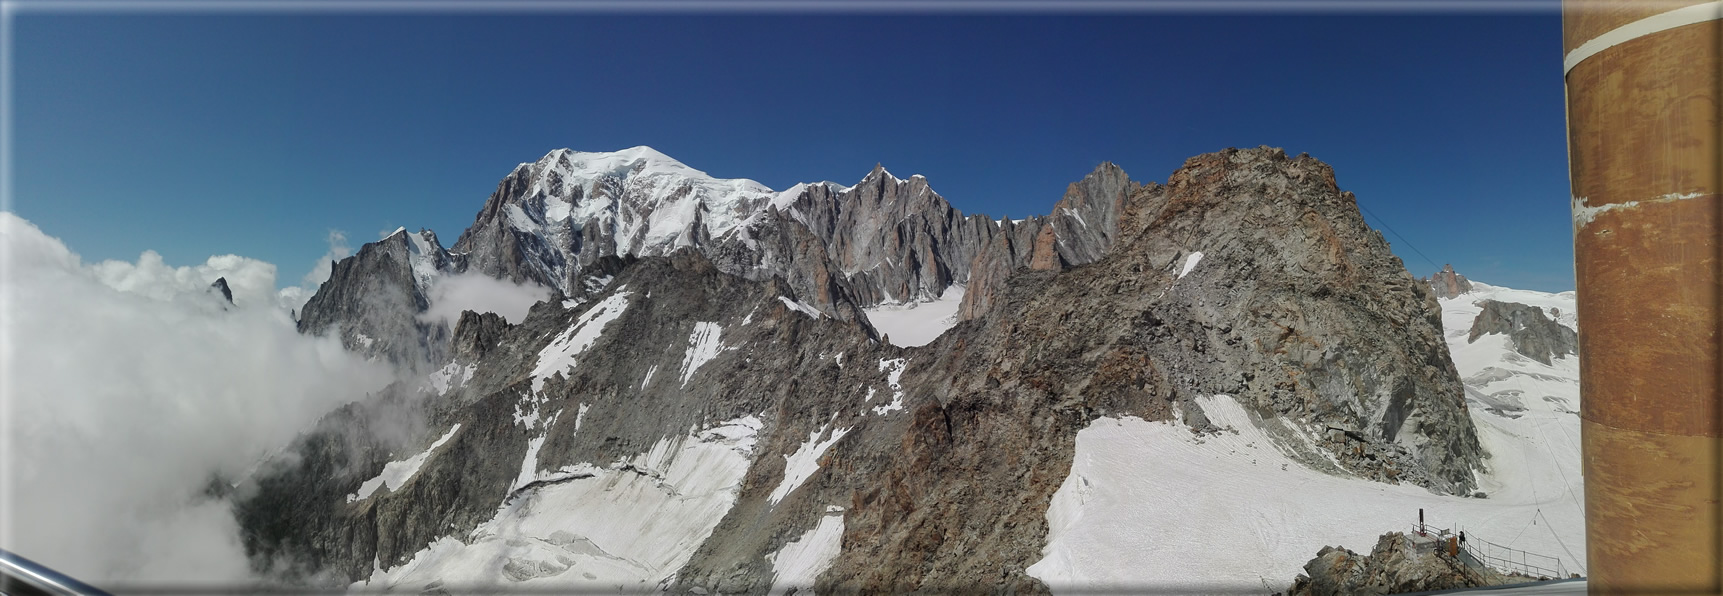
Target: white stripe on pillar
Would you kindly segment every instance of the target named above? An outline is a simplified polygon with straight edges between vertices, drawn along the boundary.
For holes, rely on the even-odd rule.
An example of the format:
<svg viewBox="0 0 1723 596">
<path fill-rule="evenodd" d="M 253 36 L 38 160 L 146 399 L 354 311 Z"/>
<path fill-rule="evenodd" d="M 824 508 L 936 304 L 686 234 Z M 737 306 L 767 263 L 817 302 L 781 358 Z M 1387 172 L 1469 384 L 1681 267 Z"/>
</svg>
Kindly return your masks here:
<svg viewBox="0 0 1723 596">
<path fill-rule="evenodd" d="M 1571 71 L 1577 64 L 1594 55 L 1612 47 L 1631 40 L 1679 27 L 1723 18 L 1723 0 L 1718 0 L 1680 8 L 1632 22 L 1605 33 L 1580 45 L 1568 53 L 1564 61 L 1564 75 Z"/>
</svg>

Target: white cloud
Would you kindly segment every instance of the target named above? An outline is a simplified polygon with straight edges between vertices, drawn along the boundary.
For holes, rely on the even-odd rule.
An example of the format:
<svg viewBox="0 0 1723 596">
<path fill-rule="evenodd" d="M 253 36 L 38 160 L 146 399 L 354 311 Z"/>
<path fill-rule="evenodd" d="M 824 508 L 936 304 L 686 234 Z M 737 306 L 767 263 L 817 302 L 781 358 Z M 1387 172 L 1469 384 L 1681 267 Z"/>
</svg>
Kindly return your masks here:
<svg viewBox="0 0 1723 596">
<path fill-rule="evenodd" d="M 419 317 L 427 321 L 442 321 L 452 328 L 462 311 L 493 312 L 502 316 L 511 323 L 520 323 L 532 305 L 550 297 L 552 291 L 536 284 L 519 284 L 494 278 L 478 273 L 467 273 L 440 277 L 428 291 L 429 309 Z"/>
<path fill-rule="evenodd" d="M 98 586 L 155 581 L 225 583 L 250 576 L 229 507 L 200 495 L 213 472 L 239 478 L 270 451 L 282 447 L 325 412 L 380 388 L 391 379 L 387 368 L 344 351 L 336 340 L 301 335 L 274 299 L 274 265 L 237 256 L 217 256 L 196 267 L 170 267 L 150 251 L 134 263 L 111 261 L 87 266 L 62 243 L 12 213 L 0 212 L 0 405 L 0 453 L 5 458 L 0 480 L 0 546 Z M 236 309 L 210 308 L 205 286 L 217 276 L 226 276 L 235 293 Z"/>
<path fill-rule="evenodd" d="M 236 304 L 256 305 L 274 303 L 276 271 L 274 264 L 235 255 L 211 256 L 202 265 L 173 267 L 164 264 L 162 256 L 153 251 L 144 251 L 135 264 L 111 259 L 91 266 L 88 270 L 102 283 L 114 289 L 159 300 L 171 300 L 188 294 L 207 295 L 210 284 L 220 277 L 226 279 Z"/>
</svg>

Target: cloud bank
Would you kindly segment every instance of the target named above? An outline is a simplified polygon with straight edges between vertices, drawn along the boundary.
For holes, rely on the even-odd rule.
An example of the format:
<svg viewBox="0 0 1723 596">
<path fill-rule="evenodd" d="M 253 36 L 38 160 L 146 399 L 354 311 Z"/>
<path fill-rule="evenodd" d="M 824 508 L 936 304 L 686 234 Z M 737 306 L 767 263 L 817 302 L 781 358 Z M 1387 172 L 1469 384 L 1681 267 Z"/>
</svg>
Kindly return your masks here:
<svg viewBox="0 0 1723 596">
<path fill-rule="evenodd" d="M 202 496 L 213 473 L 237 479 L 328 410 L 382 388 L 392 379 L 389 369 L 344 351 L 336 340 L 299 335 L 275 288 L 275 265 L 234 255 L 212 257 L 200 266 L 172 267 L 151 251 L 134 263 L 109 261 L 87 266 L 62 243 L 13 213 L 0 212 L 0 389 L 0 451 L 5 461 L 0 480 L 0 546 L 101 587 L 151 583 L 228 585 L 251 578 L 234 521 L 226 503 Z M 235 295 L 235 306 L 226 308 L 204 289 L 217 277 L 226 277 Z"/>
<path fill-rule="evenodd" d="M 441 321 L 452 328 L 462 311 L 494 312 L 515 325 L 523 321 L 532 304 L 550 298 L 550 289 L 534 284 L 518 284 L 477 273 L 441 276 L 428 291 L 429 310 L 419 316 L 422 320 L 433 322 Z"/>
</svg>

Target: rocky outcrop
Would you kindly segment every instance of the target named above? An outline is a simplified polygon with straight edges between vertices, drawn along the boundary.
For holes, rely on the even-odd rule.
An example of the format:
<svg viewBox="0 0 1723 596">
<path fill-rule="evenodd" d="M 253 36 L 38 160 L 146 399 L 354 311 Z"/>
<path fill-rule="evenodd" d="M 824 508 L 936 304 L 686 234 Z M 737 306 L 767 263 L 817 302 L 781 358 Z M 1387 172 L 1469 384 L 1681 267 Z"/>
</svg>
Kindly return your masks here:
<svg viewBox="0 0 1723 596">
<path fill-rule="evenodd" d="M 224 277 L 218 277 L 215 281 L 210 284 L 209 289 L 215 294 L 220 296 L 226 303 L 230 305 L 234 304 L 232 292 Z"/>
<path fill-rule="evenodd" d="M 1544 313 L 1541 307 L 1493 300 L 1485 300 L 1478 303 L 1484 308 L 1475 319 L 1468 335 L 1468 342 L 1475 342 L 1478 338 L 1488 334 L 1504 334 L 1508 336 L 1513 347 L 1516 352 L 1546 365 L 1552 364 L 1552 359 L 1578 354 L 1578 340 L 1576 331 L 1554 321 Z"/>
<path fill-rule="evenodd" d="M 998 315 L 996 335 L 1036 337 L 1034 353 L 1084 355 L 1048 369 L 1093 372 L 1098 355 L 1113 353 L 1127 361 L 1145 361 L 1162 380 L 1162 398 L 1230 394 L 1269 421 L 1292 421 L 1360 475 L 1387 480 L 1402 479 L 1459 492 L 1469 486 L 1481 452 L 1464 411 L 1462 383 L 1447 356 L 1435 300 L 1389 252 L 1379 234 L 1364 224 L 1350 195 L 1333 186 L 1328 166 L 1308 157 L 1293 158 L 1267 148 L 1224 152 L 1195 157 L 1164 186 L 1141 186 L 1127 214 L 1137 222 L 1104 259 L 1054 277 L 1020 270 L 1004 284 L 1025 303 Z M 950 367 L 991 370 L 1000 383 L 1022 375 L 1010 364 L 1016 356 L 995 354 Z M 1141 395 L 1143 380 L 1118 386 L 1121 395 Z M 1086 387 L 1094 381 L 1079 376 L 1051 387 Z M 1330 427 L 1354 431 L 1362 442 L 1326 433 Z M 966 327 L 951 331 L 960 342 Z M 965 351 L 978 352 L 972 338 Z"/>
<path fill-rule="evenodd" d="M 749 279 L 760 281 L 783 279 L 795 293 L 820 311 L 845 321 L 866 320 L 859 307 L 855 284 L 830 260 L 825 243 L 787 210 L 781 211 L 772 206 L 752 219 L 733 236 L 708 248 L 705 252 L 720 270 Z"/>
<path fill-rule="evenodd" d="M 1451 265 L 1445 264 L 1442 270 L 1430 277 L 1420 280 L 1428 283 L 1439 299 L 1450 299 L 1472 291 L 1472 285 L 1464 276 L 1456 273 Z"/>
<path fill-rule="evenodd" d="M 472 311 L 463 311 L 453 330 L 451 352 L 456 359 L 467 362 L 477 362 L 498 345 L 509 326 L 504 318 L 494 313 L 476 313 Z"/>
<path fill-rule="evenodd" d="M 1341 547 L 1326 546 L 1304 567 L 1305 573 L 1298 576 L 1288 591 L 1288 596 L 1325 596 L 1382 595 L 1503 585 L 1528 581 L 1523 578 L 1511 578 L 1479 565 L 1468 565 L 1462 558 L 1448 554 L 1445 542 L 1431 540 L 1422 545 L 1399 531 L 1382 535 L 1368 557 Z"/>
</svg>

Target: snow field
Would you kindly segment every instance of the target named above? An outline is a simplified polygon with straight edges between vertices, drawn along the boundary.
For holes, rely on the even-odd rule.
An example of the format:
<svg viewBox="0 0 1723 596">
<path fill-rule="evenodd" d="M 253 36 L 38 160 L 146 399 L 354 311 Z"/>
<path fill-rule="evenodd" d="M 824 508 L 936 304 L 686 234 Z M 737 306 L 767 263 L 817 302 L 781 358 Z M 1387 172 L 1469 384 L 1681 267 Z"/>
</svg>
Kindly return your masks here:
<svg viewBox="0 0 1723 596">
<path fill-rule="evenodd" d="M 402 566 L 376 570 L 368 580 L 353 584 L 356 589 L 422 590 L 429 586 L 484 587 L 525 590 L 651 591 L 687 562 L 736 500 L 762 422 L 751 415 L 658 441 L 648 452 L 601 468 L 586 463 L 535 476 L 542 483 L 514 494 L 500 506 L 495 516 L 463 540 L 447 536 L 422 550 Z"/>
<path fill-rule="evenodd" d="M 1583 545 L 1583 517 L 1563 509 L 1560 494 L 1537 501 L 1510 493 L 1483 500 L 1436 495 L 1413 485 L 1391 485 L 1323 474 L 1286 457 L 1250 421 L 1247 412 L 1228 396 L 1200 398 L 1205 413 L 1215 425 L 1236 430 L 1200 438 L 1181 425 L 1130 418 L 1101 418 L 1079 433 L 1073 471 L 1056 493 L 1048 514 L 1050 533 L 1043 559 L 1027 570 L 1057 591 L 1163 587 L 1220 589 L 1263 586 L 1282 590 L 1323 546 L 1338 545 L 1366 552 L 1383 532 L 1407 530 L 1422 507 L 1431 523 L 1464 527 L 1481 538 L 1545 554 L 1562 555 L 1561 543 Z M 1536 472 L 1526 458 L 1500 457 L 1492 462 L 1498 476 L 1514 477 Z M 1539 511 L 1564 527 L 1514 536 Z M 1501 437 L 1482 430 L 1490 447 L 1503 448 Z"/>
<path fill-rule="evenodd" d="M 912 301 L 904 304 L 883 304 L 863 309 L 870 323 L 883 335 L 888 336 L 892 344 L 904 347 L 909 347 L 926 345 L 952 327 L 956 325 L 958 312 L 965 294 L 965 286 L 953 285 L 944 291 L 939 298 L 923 302 Z"/>
<path fill-rule="evenodd" d="M 542 207 L 530 213 L 512 204 L 506 215 L 511 227 L 551 239 L 561 239 L 567 220 L 580 224 L 596 219 L 601 225 L 613 226 L 616 239 L 641 239 L 630 246 L 618 247 L 620 252 L 642 254 L 655 247 L 670 248 L 693 245 L 688 232 L 698 217 L 714 238 L 736 229 L 751 212 L 747 207 L 780 199 L 781 195 L 755 181 L 744 179 L 719 179 L 692 168 L 649 147 L 639 146 L 612 152 L 578 152 L 565 149 L 554 150 L 533 164 L 520 164 L 519 168 L 533 167 L 536 171 L 526 196 L 543 196 Z M 640 205 L 621 206 L 616 199 L 624 193 L 646 198 Z"/>
<path fill-rule="evenodd" d="M 1366 553 L 1384 531 L 1407 531 L 1422 507 L 1431 525 L 1461 529 L 1483 540 L 1560 559 L 1570 571 L 1584 573 L 1583 481 L 1580 475 L 1578 361 L 1572 355 L 1546 366 L 1513 353 L 1505 335 L 1488 335 L 1468 344 L 1467 331 L 1480 309 L 1471 303 L 1486 298 L 1559 308 L 1558 322 L 1573 326 L 1573 295 L 1510 290 L 1474 283 L 1478 290 L 1442 303 L 1445 332 L 1458 372 L 1467 382 L 1469 409 L 1481 443 L 1490 455 L 1477 479 L 1484 499 L 1436 495 L 1413 485 L 1392 485 L 1319 473 L 1285 456 L 1236 401 L 1224 395 L 1197 400 L 1210 421 L 1232 430 L 1200 437 L 1178 422 L 1147 422 L 1133 417 L 1097 419 L 1079 433 L 1071 471 L 1048 508 L 1049 538 L 1041 559 L 1027 570 L 1059 592 L 1155 588 L 1190 590 L 1284 589 L 1322 546 L 1335 545 Z M 1479 397 L 1493 395 L 1492 401 L 1510 408 L 1494 414 Z"/>
</svg>

